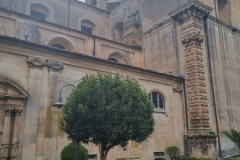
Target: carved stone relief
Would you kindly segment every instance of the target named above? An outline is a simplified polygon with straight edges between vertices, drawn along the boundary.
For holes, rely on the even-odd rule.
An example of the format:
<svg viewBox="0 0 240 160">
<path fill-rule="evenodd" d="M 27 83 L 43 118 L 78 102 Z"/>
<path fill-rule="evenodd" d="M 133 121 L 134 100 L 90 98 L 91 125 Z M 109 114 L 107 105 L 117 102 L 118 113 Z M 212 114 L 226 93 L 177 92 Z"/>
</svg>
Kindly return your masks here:
<svg viewBox="0 0 240 160">
<path fill-rule="evenodd" d="M 2 144 L 0 150 L 0 159 L 3 159 L 8 158 L 8 151 L 9 145 L 7 144 Z"/>
<path fill-rule="evenodd" d="M 44 68 L 42 67 L 46 66 L 50 69 L 55 71 L 59 71 L 63 69 L 64 68 L 64 64 L 60 62 L 54 61 L 43 59 L 38 58 L 34 57 L 29 57 L 27 61 L 30 67 Z"/>
</svg>

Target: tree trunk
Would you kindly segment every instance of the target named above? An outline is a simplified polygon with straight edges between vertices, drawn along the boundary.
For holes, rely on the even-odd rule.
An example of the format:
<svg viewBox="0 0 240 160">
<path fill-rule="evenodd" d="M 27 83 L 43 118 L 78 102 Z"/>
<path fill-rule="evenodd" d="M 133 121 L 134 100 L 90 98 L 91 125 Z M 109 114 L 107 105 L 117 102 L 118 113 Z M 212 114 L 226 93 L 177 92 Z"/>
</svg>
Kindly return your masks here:
<svg viewBox="0 0 240 160">
<path fill-rule="evenodd" d="M 76 144 L 75 159 L 76 160 L 80 159 L 78 158 L 79 156 L 79 144 Z"/>
<path fill-rule="evenodd" d="M 105 151 L 101 151 L 100 156 L 100 160 L 106 160 L 108 152 L 108 151 L 103 152 Z"/>
</svg>

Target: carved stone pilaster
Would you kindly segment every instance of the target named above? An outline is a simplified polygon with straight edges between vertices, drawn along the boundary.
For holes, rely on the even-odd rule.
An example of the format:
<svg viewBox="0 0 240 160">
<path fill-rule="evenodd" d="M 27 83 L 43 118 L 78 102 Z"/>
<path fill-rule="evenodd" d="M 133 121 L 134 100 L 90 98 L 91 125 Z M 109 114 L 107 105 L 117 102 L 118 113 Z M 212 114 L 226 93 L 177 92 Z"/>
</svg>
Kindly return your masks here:
<svg viewBox="0 0 240 160">
<path fill-rule="evenodd" d="M 187 86 L 188 99 L 187 97 L 189 108 L 189 116 L 188 118 L 190 122 L 190 129 L 194 131 L 209 129 L 209 125 L 208 106 L 207 102 L 205 77 L 203 59 L 203 51 L 202 44 L 203 46 L 204 37 L 202 31 L 202 21 L 203 17 L 208 16 L 212 9 L 200 2 L 195 0 L 190 0 L 173 11 L 168 14 L 180 23 L 182 34 L 183 35 L 181 39 L 182 43 L 185 48 L 185 62 L 187 82 Z"/>
<path fill-rule="evenodd" d="M 64 64 L 59 62 L 53 61 L 48 60 L 47 65 L 49 68 L 50 69 L 54 70 L 55 71 L 59 71 L 63 69 L 64 68 Z"/>
<path fill-rule="evenodd" d="M 0 153 L 0 159 L 4 159 L 8 158 L 9 152 L 9 144 L 1 144 Z"/>
<path fill-rule="evenodd" d="M 46 66 L 47 62 L 47 60 L 33 57 L 29 57 L 27 61 L 30 67 L 34 67 L 41 68 L 45 66 Z"/>
</svg>

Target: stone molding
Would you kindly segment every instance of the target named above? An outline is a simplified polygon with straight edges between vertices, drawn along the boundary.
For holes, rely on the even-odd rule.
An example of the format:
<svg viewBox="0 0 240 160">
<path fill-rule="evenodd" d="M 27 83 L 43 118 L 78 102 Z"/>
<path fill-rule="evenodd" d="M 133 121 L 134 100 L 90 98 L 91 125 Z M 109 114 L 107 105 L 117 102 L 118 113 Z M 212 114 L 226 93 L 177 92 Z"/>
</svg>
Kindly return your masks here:
<svg viewBox="0 0 240 160">
<path fill-rule="evenodd" d="M 8 158 L 8 154 L 9 144 L 1 144 L 0 153 L 0 159 L 4 159 Z"/>
<path fill-rule="evenodd" d="M 212 8 L 196 0 L 190 0 L 188 1 L 179 7 L 167 14 L 170 16 L 174 19 L 178 20 L 176 21 L 180 21 L 182 20 L 186 17 L 190 15 L 196 16 L 197 17 L 202 18 L 209 15 L 212 10 Z"/>
<path fill-rule="evenodd" d="M 30 67 L 32 67 L 41 68 L 41 69 L 45 66 L 46 66 L 50 69 L 55 71 L 59 71 L 63 69 L 64 67 L 64 63 L 59 62 L 55 61 L 54 61 L 43 59 L 38 58 L 34 57 L 29 57 L 27 61 Z"/>
</svg>

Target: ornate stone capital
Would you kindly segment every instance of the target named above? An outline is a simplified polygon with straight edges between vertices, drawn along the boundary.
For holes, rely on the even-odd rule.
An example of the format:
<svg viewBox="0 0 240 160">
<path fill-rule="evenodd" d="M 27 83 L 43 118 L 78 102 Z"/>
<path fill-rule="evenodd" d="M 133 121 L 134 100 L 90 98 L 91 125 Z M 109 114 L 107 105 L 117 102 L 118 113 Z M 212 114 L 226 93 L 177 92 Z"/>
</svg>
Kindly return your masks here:
<svg viewBox="0 0 240 160">
<path fill-rule="evenodd" d="M 183 88 L 181 87 L 183 86 L 178 86 L 174 85 L 172 88 L 174 92 L 181 92 Z"/>
<path fill-rule="evenodd" d="M 1 144 L 0 151 L 0 159 L 4 159 L 8 158 L 8 152 L 9 144 Z"/>
<path fill-rule="evenodd" d="M 185 18 L 190 16 L 194 16 L 200 18 L 200 19 L 204 17 L 209 15 L 209 14 L 212 10 L 212 8 L 196 0 L 190 0 L 188 1 L 182 5 L 171 12 L 169 14 L 172 18 L 178 20 L 176 21 L 181 21 Z"/>
<path fill-rule="evenodd" d="M 29 57 L 27 61 L 30 66 L 32 67 L 36 67 L 40 68 L 44 67 L 47 63 L 47 60 L 33 57 Z"/>
<path fill-rule="evenodd" d="M 53 61 L 48 60 L 47 65 L 49 68 L 50 69 L 54 70 L 55 71 L 59 71 L 63 69 L 64 68 L 64 64 L 59 62 Z"/>
<path fill-rule="evenodd" d="M 188 47 L 193 45 L 200 46 L 201 46 L 202 43 L 204 39 L 204 35 L 203 37 L 199 32 L 194 32 L 190 33 L 186 33 L 184 36 L 183 38 L 182 36 L 182 42 L 185 47 Z"/>
<path fill-rule="evenodd" d="M 11 115 L 14 110 L 14 108 L 8 108 L 8 107 L 4 109 L 6 117 L 7 116 L 11 116 Z"/>
<path fill-rule="evenodd" d="M 21 115 L 21 114 L 23 110 L 20 108 L 16 108 L 12 111 L 14 112 L 16 116 Z"/>
</svg>

